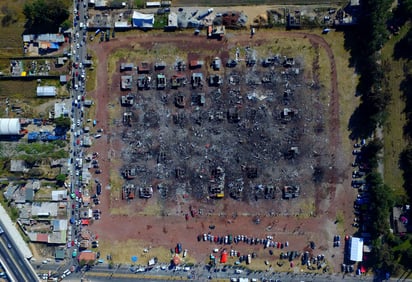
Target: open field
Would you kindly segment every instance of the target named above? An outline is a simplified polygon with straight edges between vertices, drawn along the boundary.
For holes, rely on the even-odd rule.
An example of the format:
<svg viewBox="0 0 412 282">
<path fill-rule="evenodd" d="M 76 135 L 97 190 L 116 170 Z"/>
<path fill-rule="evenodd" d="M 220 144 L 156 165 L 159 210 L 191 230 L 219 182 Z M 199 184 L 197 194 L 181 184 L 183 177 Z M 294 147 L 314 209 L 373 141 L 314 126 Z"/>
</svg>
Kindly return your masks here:
<svg viewBox="0 0 412 282">
<path fill-rule="evenodd" d="M 388 82 L 391 95 L 391 101 L 388 106 L 388 119 L 384 126 L 384 153 L 383 157 L 384 171 L 383 177 L 386 184 L 393 189 L 395 196 L 399 199 L 406 197 L 406 192 L 403 186 L 403 180 L 402 171 L 399 167 L 399 158 L 400 154 L 407 144 L 407 140 L 405 140 L 403 130 L 405 123 L 405 118 L 404 109 L 405 105 L 403 95 L 405 94 L 400 91 L 400 85 L 404 78 L 404 68 L 406 60 L 402 59 L 396 60 L 393 57 L 395 44 L 402 38 L 408 30 L 409 26 L 404 26 L 399 35 L 392 37 L 385 45 L 382 51 L 382 60 L 384 64 L 389 64 L 390 71 L 385 73 Z"/>
</svg>

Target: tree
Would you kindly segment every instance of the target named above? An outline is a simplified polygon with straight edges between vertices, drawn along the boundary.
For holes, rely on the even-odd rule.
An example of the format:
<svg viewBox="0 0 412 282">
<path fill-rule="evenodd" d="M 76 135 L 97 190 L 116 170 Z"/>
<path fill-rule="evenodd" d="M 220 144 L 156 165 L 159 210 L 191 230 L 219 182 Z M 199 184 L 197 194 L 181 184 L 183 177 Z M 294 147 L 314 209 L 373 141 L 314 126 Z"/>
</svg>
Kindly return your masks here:
<svg viewBox="0 0 412 282">
<path fill-rule="evenodd" d="M 61 127 L 67 129 L 69 129 L 71 124 L 70 118 L 66 117 L 61 117 L 63 116 L 56 118 L 54 121 L 56 125 L 56 127 Z"/>
<path fill-rule="evenodd" d="M 69 13 L 68 6 L 65 1 L 61 0 L 36 0 L 32 2 L 26 2 L 23 9 L 23 13 L 26 18 L 26 28 L 28 32 L 32 32 L 37 33 L 41 32 L 44 33 L 56 33 L 63 22 L 69 18 Z"/>
<path fill-rule="evenodd" d="M 57 184 L 61 186 L 63 185 L 66 179 L 66 175 L 64 174 L 58 174 L 56 177 Z"/>
</svg>

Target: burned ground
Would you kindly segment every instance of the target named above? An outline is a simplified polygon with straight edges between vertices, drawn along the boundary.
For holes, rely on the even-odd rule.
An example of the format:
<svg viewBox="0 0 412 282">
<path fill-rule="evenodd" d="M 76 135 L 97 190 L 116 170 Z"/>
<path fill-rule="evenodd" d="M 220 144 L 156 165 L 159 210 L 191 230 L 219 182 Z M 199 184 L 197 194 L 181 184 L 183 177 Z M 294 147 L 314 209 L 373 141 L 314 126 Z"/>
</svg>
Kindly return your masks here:
<svg viewBox="0 0 412 282">
<path fill-rule="evenodd" d="M 314 184 L 323 182 L 324 167 L 330 163 L 324 120 L 325 111 L 319 100 L 319 88 L 311 73 L 311 62 L 306 66 L 303 57 L 290 58 L 282 54 L 263 53 L 247 46 L 218 51 L 197 49 L 197 53 L 187 51 L 164 62 L 162 57 L 149 60 L 143 56 L 133 63 L 146 62 L 150 69 L 137 66 L 137 70 L 117 74 L 119 81 L 121 75 L 133 75 L 132 93 L 135 102 L 132 107 L 123 108 L 124 112 L 131 114 L 131 118 L 122 129 L 123 150 L 122 157 L 124 165 L 122 169 L 135 169 L 136 177 L 129 181 L 138 189 L 150 186 L 156 191 L 161 187 L 163 198 L 174 201 L 177 193 L 183 193 L 199 201 L 224 195 L 248 203 L 264 200 L 280 200 L 284 186 L 298 186 L 306 197 L 314 197 Z M 166 87 L 158 86 L 157 78 L 159 74 L 166 76 Z M 217 57 L 223 61 L 219 70 L 212 69 L 213 61 Z M 238 56 L 237 66 L 227 67 L 226 62 Z M 154 67 L 160 60 L 167 66 L 160 69 Z M 200 73 L 202 77 L 198 86 L 193 77 Z M 182 79 L 180 85 L 172 82 L 173 77 Z M 146 46 L 148 53 L 155 52 Z"/>
</svg>

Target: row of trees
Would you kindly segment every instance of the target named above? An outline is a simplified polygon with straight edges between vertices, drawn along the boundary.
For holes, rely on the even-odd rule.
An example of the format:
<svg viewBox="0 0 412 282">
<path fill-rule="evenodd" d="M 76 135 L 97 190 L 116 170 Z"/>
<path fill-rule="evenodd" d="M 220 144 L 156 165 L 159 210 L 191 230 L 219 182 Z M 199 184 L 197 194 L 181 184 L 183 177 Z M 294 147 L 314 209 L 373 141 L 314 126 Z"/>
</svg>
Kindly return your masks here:
<svg viewBox="0 0 412 282">
<path fill-rule="evenodd" d="M 69 9 L 72 2 L 68 1 L 60 0 L 36 0 L 34 1 L 26 1 L 23 9 L 23 13 L 26 18 L 26 23 L 25 27 L 27 33 L 56 33 L 63 23 L 66 23 L 67 26 L 67 21 L 70 15 Z"/>
<path fill-rule="evenodd" d="M 412 60 L 412 53 L 409 51 L 412 50 L 412 29 L 411 27 L 405 36 L 402 40 L 401 39 L 395 48 L 395 56 L 398 58 L 403 58 L 408 60 L 404 69 L 404 79 L 401 84 L 401 88 L 405 102 L 405 107 L 406 123 L 404 127 L 404 135 L 409 141 L 409 145 L 401 152 L 400 161 L 401 167 L 404 172 L 403 176 L 404 178 L 404 186 L 410 197 L 412 200 Z M 402 9 L 399 9 L 399 15 L 404 21 L 408 20 L 412 20 L 412 0 L 406 0 L 402 2 Z"/>
<path fill-rule="evenodd" d="M 381 61 L 380 50 L 388 38 L 387 21 L 390 15 L 389 11 L 392 1 L 388 0 L 366 0 L 361 2 L 362 15 L 356 28 L 346 41 L 348 46 L 351 50 L 355 65 L 360 77 L 359 83 L 357 87 L 357 95 L 361 95 L 361 103 L 352 116 L 349 124 L 353 138 L 365 138 L 372 135 L 377 126 L 381 125 L 385 119 L 386 115 L 386 107 L 390 99 L 387 85 L 384 74 L 388 66 Z"/>
<path fill-rule="evenodd" d="M 357 44 L 348 43 L 352 53 L 353 62 L 361 76 L 357 89 L 357 94 L 361 96 L 361 103 L 352 116 L 349 124 L 352 138 L 365 138 L 374 134 L 377 127 L 384 123 L 387 115 L 386 109 L 391 97 L 386 74 L 391 71 L 389 64 L 381 59 L 380 51 L 389 36 L 388 25 L 391 21 L 399 22 L 399 14 L 409 15 L 404 8 L 398 9 L 395 17 L 390 12 L 392 1 L 388 0 L 365 0 L 361 2 L 362 8 L 362 16 L 356 29 L 350 32 L 349 38 Z M 384 184 L 383 180 L 378 170 L 379 154 L 383 146 L 381 141 L 376 139 L 372 141 L 362 149 L 362 154 L 372 171 L 365 178 L 370 191 L 369 218 L 368 222 L 372 240 L 372 253 L 366 263 L 376 271 L 394 273 L 398 273 L 403 269 L 411 269 L 410 260 L 412 256 L 412 251 L 403 250 L 400 246 L 406 241 L 412 240 L 409 236 L 398 237 L 390 232 L 390 214 L 396 200 L 390 187 Z M 405 181 L 412 180 L 412 145 L 404 154 L 403 159 L 409 169 L 409 179 Z M 402 3 L 412 8 L 412 0 L 408 0 Z M 408 39 L 405 45 L 412 46 L 412 40 Z M 412 116 L 412 98 L 411 100 L 411 118 Z M 407 88 L 412 89 L 412 85 Z M 412 130 L 412 120 L 410 126 Z M 412 31 L 410 37 L 412 39 Z"/>
</svg>

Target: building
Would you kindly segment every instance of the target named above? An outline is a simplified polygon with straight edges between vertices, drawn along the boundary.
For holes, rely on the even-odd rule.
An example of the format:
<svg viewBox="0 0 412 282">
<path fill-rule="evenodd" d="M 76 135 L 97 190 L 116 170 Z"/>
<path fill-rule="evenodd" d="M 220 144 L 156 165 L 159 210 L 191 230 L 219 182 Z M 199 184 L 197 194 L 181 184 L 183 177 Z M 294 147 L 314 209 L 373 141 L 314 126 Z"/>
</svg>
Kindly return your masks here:
<svg viewBox="0 0 412 282">
<path fill-rule="evenodd" d="M 168 20 L 167 29 L 169 30 L 173 30 L 177 29 L 178 25 L 178 17 L 176 13 L 174 12 L 170 12 L 168 16 Z"/>
<path fill-rule="evenodd" d="M 64 260 L 65 258 L 65 250 L 61 248 L 59 248 L 55 250 L 55 260 Z"/>
<path fill-rule="evenodd" d="M 20 120 L 17 118 L 0 118 L 0 135 L 4 136 L 5 135 L 19 135 L 21 131 L 21 127 Z"/>
<path fill-rule="evenodd" d="M 57 93 L 57 91 L 56 87 L 52 86 L 38 86 L 37 89 L 36 94 L 37 92 L 37 97 L 55 97 Z"/>
<path fill-rule="evenodd" d="M 52 201 L 54 202 L 58 202 L 67 200 L 68 196 L 67 194 L 67 190 L 55 190 L 53 191 L 52 192 Z"/>
<path fill-rule="evenodd" d="M 131 90 L 132 88 L 132 84 L 133 80 L 132 76 L 121 76 L 121 90 Z"/>
<path fill-rule="evenodd" d="M 95 0 L 94 3 L 95 10 L 96 9 L 106 9 L 108 7 L 107 2 L 107 0 Z"/>
<path fill-rule="evenodd" d="M 132 24 L 134 28 L 153 28 L 154 22 L 154 14 L 145 14 L 135 11 L 133 13 L 132 20 Z"/>
<path fill-rule="evenodd" d="M 349 241 L 349 247 L 350 255 L 349 257 L 351 261 L 357 262 L 361 262 L 363 257 L 363 238 L 351 237 Z"/>
<path fill-rule="evenodd" d="M 66 107 L 66 104 L 62 102 L 63 103 L 55 103 L 54 106 L 54 118 L 64 117 L 68 117 L 69 115 L 69 111 Z"/>
<path fill-rule="evenodd" d="M 132 26 L 129 22 L 125 21 L 116 21 L 114 24 L 114 28 L 117 29 L 122 30 L 120 29 L 127 30 L 125 29 L 130 29 Z"/>
<path fill-rule="evenodd" d="M 120 70 L 121 72 L 126 71 L 132 71 L 134 68 L 134 64 L 132 63 L 121 63 L 120 68 Z"/>
<path fill-rule="evenodd" d="M 96 259 L 96 253 L 91 251 L 83 251 L 78 255 L 78 259 L 79 263 L 86 264 L 93 264 Z"/>
<path fill-rule="evenodd" d="M 62 85 L 67 83 L 67 75 L 60 75 L 60 82 Z"/>
</svg>

